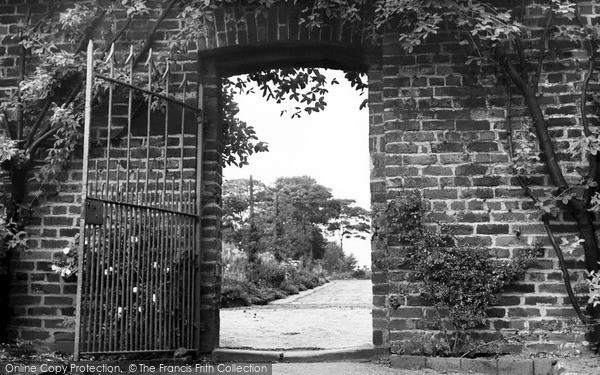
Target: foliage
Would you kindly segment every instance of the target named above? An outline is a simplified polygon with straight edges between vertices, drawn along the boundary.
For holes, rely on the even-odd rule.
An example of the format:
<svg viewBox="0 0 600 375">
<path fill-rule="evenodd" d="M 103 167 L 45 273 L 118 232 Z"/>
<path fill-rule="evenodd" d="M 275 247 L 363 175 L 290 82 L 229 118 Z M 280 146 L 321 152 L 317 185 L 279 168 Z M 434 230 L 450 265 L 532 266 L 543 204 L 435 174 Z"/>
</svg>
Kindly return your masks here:
<svg viewBox="0 0 600 375">
<path fill-rule="evenodd" d="M 512 4 L 513 11 L 474 0 L 449 0 L 433 1 L 411 0 L 312 0 L 302 12 L 302 23 L 309 28 L 318 28 L 331 18 L 366 26 L 375 39 L 385 32 L 396 33 L 403 47 L 410 52 L 447 25 L 459 31 L 454 35 L 474 53 L 468 63 L 492 61 L 524 98 L 531 114 L 536 135 L 528 129 L 514 138 L 517 146 L 510 156 L 518 178 L 527 193 L 540 209 L 542 219 L 546 224 L 549 215 L 567 210 L 577 220 L 586 258 L 586 266 L 590 272 L 598 269 L 598 245 L 590 211 L 600 211 L 600 205 L 597 131 L 588 125 L 588 86 L 598 51 L 599 25 L 582 22 L 578 13 L 579 5 L 567 0 L 553 0 L 545 5 L 546 29 L 541 35 L 537 54 L 526 55 L 521 38 L 532 36 L 532 31 L 521 23 L 523 3 Z M 9 117 L 0 113 L 0 121 L 8 133 L 0 138 L 0 157 L 3 174 L 16 188 L 7 209 L 4 225 L 17 225 L 8 231 L 13 234 L 21 232 L 23 222 L 16 208 L 22 206 L 25 191 L 24 184 L 36 158 L 45 157 L 48 165 L 37 178 L 50 182 L 62 161 L 67 160 L 77 139 L 81 101 L 77 88 L 81 79 L 83 57 L 80 52 L 61 51 L 55 42 L 59 40 L 75 46 L 86 40 L 86 28 L 105 13 L 124 8 L 129 18 L 142 16 L 150 12 L 144 1 L 125 0 L 121 3 L 95 1 L 88 5 L 77 5 L 56 16 L 50 16 L 40 25 L 24 24 L 13 36 L 20 38 L 22 47 L 40 61 L 36 70 L 20 84 L 19 91 L 13 98 L 0 104 L 0 112 L 18 115 Z M 589 71 L 584 74 L 580 114 L 584 134 L 571 149 L 574 159 L 589 161 L 589 167 L 576 182 L 569 184 L 559 163 L 541 106 L 537 89 L 541 77 L 547 42 L 546 37 L 581 42 L 587 45 Z M 299 103 L 291 116 L 319 111 L 325 107 L 325 84 L 319 70 L 262 71 L 250 76 L 249 81 L 257 82 L 265 97 L 276 101 L 291 100 Z M 193 0 L 182 4 L 179 17 L 184 22 L 180 32 L 172 36 L 167 55 L 175 60 L 207 30 L 206 23 L 213 20 L 215 8 L 234 3 L 234 0 Z M 248 154 L 264 151 L 266 146 L 257 141 L 254 130 L 235 119 L 233 115 L 225 121 L 228 127 L 224 157 L 226 163 L 244 165 Z M 535 168 L 540 154 L 555 188 L 542 199 L 531 193 L 529 176 Z M 249 0 L 259 15 L 279 0 Z M 278 234 L 286 230 L 287 223 L 277 215 L 270 215 L 278 220 L 266 221 Z M 360 88 L 363 81 L 357 73 L 349 73 L 349 78 Z M 382 223 L 375 234 L 383 233 L 391 224 Z M 62 143 L 48 144 L 55 135 L 63 139 Z M 242 91 L 246 83 L 238 81 L 232 85 Z M 297 209 L 292 203 L 285 203 L 290 212 Z M 291 236 L 288 242 L 292 243 L 299 236 Z M 599 98 L 593 97 L 591 103 L 596 105 Z M 251 238 L 261 238 L 253 231 Z M 62 111 L 62 116 L 51 115 Z"/>
<path fill-rule="evenodd" d="M 312 270 L 300 268 L 300 265 L 287 262 L 279 262 L 269 253 L 264 253 L 259 256 L 260 261 L 254 264 L 249 264 L 247 256 L 244 252 L 230 249 L 225 252 L 225 269 L 223 275 L 223 282 L 221 294 L 221 305 L 225 307 L 244 306 L 259 304 L 265 304 L 270 301 L 303 291 L 323 284 L 326 280 Z"/>
<path fill-rule="evenodd" d="M 422 214 L 422 202 L 418 191 L 404 191 L 386 205 L 376 207 L 374 214 L 374 228 L 376 239 L 384 243 L 395 242 L 404 248 L 397 262 L 400 267 L 414 272 L 412 279 L 420 296 L 431 302 L 437 314 L 435 328 L 443 333 L 446 354 L 459 355 L 468 350 L 473 330 L 484 325 L 486 318 L 486 309 L 496 302 L 504 287 L 517 280 L 534 259 L 533 252 L 520 255 L 508 260 L 497 260 L 490 256 L 489 251 L 480 246 L 458 245 L 450 230 L 442 225 L 439 229 L 424 226 Z M 396 309 L 400 306 L 396 296 Z"/>
<path fill-rule="evenodd" d="M 73 356 L 58 352 L 46 353 L 40 353 L 39 348 L 37 348 L 29 342 L 21 341 L 0 343 L 0 360 L 4 363 L 12 363 L 18 366 L 21 364 L 27 365 L 33 363 L 40 364 L 44 362 L 59 366 L 69 366 L 69 361 L 71 361 Z"/>
<path fill-rule="evenodd" d="M 358 261 L 353 254 L 346 254 L 341 246 L 334 242 L 328 242 L 322 262 L 322 268 L 330 273 L 341 273 L 345 272 L 352 271 L 356 268 Z"/>
<path fill-rule="evenodd" d="M 596 272 L 590 272 L 590 278 L 586 280 L 588 285 L 588 304 L 593 305 L 594 307 L 600 304 L 600 273 Z"/>
<path fill-rule="evenodd" d="M 57 185 L 59 181 L 55 177 L 64 168 L 81 136 L 83 100 L 81 83 L 83 79 L 85 55 L 82 47 L 90 36 L 89 30 L 107 15 L 112 16 L 111 36 L 116 40 L 126 29 L 118 30 L 116 12 L 124 9 L 129 19 L 147 16 L 154 12 L 144 0 L 126 0 L 119 3 L 95 1 L 85 5 L 76 4 L 56 14 L 51 10 L 47 16 L 36 24 L 23 21 L 15 37 L 22 47 L 22 60 L 37 58 L 36 70 L 30 74 L 23 71 L 24 78 L 17 93 L 0 104 L 0 121 L 8 131 L 0 137 L 0 173 L 6 174 L 19 193 L 12 197 L 9 207 L 22 204 L 26 196 L 26 183 L 33 168 L 33 161 L 41 158 L 45 161 L 35 173 L 35 178 L 38 182 Z M 223 86 L 223 116 L 224 146 L 222 154 L 222 164 L 241 166 L 246 165 L 248 156 L 269 150 L 265 143 L 258 141 L 255 130 L 235 117 L 239 109 L 233 101 L 233 90 L 243 91 L 246 84 L 257 83 L 267 99 L 283 100 L 288 99 L 306 104 L 305 112 L 317 112 L 325 107 L 324 95 L 327 91 L 325 77 L 316 69 L 288 69 L 258 72 L 236 82 L 226 79 Z M 209 13 L 215 10 L 218 4 L 224 2 L 196 1 L 182 7 L 180 15 L 186 25 L 180 34 L 170 40 L 174 43 L 166 50 L 156 53 L 156 65 L 153 89 L 159 92 L 167 62 L 177 63 L 180 53 L 186 50 L 187 44 L 202 28 L 194 29 L 194 22 L 204 22 L 212 17 Z M 109 86 L 101 80 L 95 80 L 93 90 L 95 103 L 102 104 Z M 358 89 L 365 90 L 361 74 L 348 73 L 348 77 Z M 19 229 L 23 227 L 22 220 L 14 210 L 9 209 L 6 217 L 18 223 Z M 108 60 L 97 59 L 96 71 L 108 72 Z M 119 79 L 127 80 L 129 73 L 117 68 L 115 74 Z M 95 55 L 104 56 L 110 49 L 100 43 L 101 48 L 95 51 Z M 258 7 L 265 10 L 275 2 L 257 1 Z M 63 50 L 59 41 L 76 46 L 75 50 Z M 159 110 L 161 106 L 158 99 L 152 103 L 152 110 Z M 142 96 L 133 100 L 143 105 L 146 98 Z M 195 30 L 192 34 L 189 27 Z"/>
<path fill-rule="evenodd" d="M 268 145 L 264 142 L 259 141 L 253 126 L 248 126 L 246 122 L 239 120 L 236 116 L 239 111 L 239 109 L 233 98 L 233 82 L 229 79 L 224 79 L 222 88 L 223 122 L 223 134 L 224 144 L 221 157 L 224 165 L 234 165 L 240 167 L 248 164 L 248 157 L 255 153 L 268 151 Z"/>
<path fill-rule="evenodd" d="M 367 33 L 375 39 L 379 38 L 384 30 L 397 32 L 404 48 L 411 52 L 413 47 L 419 45 L 432 34 L 438 33 L 445 23 L 450 22 L 475 41 L 492 45 L 507 40 L 514 40 L 515 35 L 520 29 L 520 24 L 515 22 L 510 12 L 475 0 L 452 0 L 432 1 L 410 0 L 380 0 L 376 1 L 358 0 L 312 0 L 302 10 L 300 23 L 310 29 L 322 27 L 325 22 L 332 19 L 339 19 L 346 23 L 360 27 L 365 27 Z M 179 16 L 186 21 L 178 35 L 173 40 L 169 48 L 175 51 L 185 50 L 207 32 L 207 23 L 213 19 L 213 11 L 219 7 L 234 2 L 230 0 L 196 0 L 188 2 Z M 261 14 L 276 3 L 288 0 L 249 0 L 250 4 L 255 6 L 255 14 Z"/>
<path fill-rule="evenodd" d="M 327 86 L 339 84 L 335 78 L 328 82 L 322 70 L 317 68 L 285 68 L 261 71 L 241 76 L 232 77 L 227 82 L 227 86 L 241 94 L 253 93 L 255 89 L 259 90 L 267 101 L 272 100 L 279 104 L 284 102 L 297 104 L 290 110 L 286 109 L 282 110 L 281 115 L 288 114 L 293 118 L 300 118 L 304 112 L 308 114 L 317 113 L 324 110 L 327 104 L 325 98 L 329 91 Z M 346 72 L 345 77 L 357 91 L 363 95 L 368 86 L 364 81 L 366 75 L 355 72 Z M 366 99 L 361 106 L 362 109 L 366 104 Z"/>
<path fill-rule="evenodd" d="M 317 183 L 313 178 L 302 176 L 277 179 L 272 186 L 267 186 L 259 181 L 239 180 L 225 181 L 223 194 L 224 226 L 223 238 L 248 252 L 251 260 L 256 256 L 250 253 L 273 253 L 280 262 L 288 258 L 308 262 L 325 257 L 327 242 L 324 237 L 333 230 L 339 230 L 345 221 L 349 223 L 344 236 L 364 236 L 370 231 L 366 210 L 352 206 L 355 201 L 333 198 L 329 189 Z M 252 185 L 253 202 L 250 199 L 250 190 Z"/>
<path fill-rule="evenodd" d="M 54 263 L 51 267 L 52 271 L 58 274 L 65 280 L 73 280 L 77 277 L 78 271 L 78 258 L 79 238 L 79 234 L 77 234 L 62 251 L 59 255 L 59 257 Z"/>
<path fill-rule="evenodd" d="M 329 232 L 337 233 L 341 248 L 343 248 L 344 239 L 358 238 L 359 239 L 366 239 L 366 235 L 370 232 L 370 215 L 369 211 L 361 207 L 353 205 L 354 202 L 350 200 L 340 200 L 340 212 L 339 217 L 329 220 L 327 228 Z"/>
</svg>

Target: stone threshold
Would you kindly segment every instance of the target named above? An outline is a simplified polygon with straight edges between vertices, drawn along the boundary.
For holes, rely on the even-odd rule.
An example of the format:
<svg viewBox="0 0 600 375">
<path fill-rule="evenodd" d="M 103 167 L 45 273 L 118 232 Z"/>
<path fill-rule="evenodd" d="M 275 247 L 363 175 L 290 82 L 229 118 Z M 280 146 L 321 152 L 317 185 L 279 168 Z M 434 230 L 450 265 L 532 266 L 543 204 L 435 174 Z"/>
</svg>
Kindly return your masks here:
<svg viewBox="0 0 600 375">
<path fill-rule="evenodd" d="M 392 367 L 402 369 L 430 369 L 442 372 L 470 372 L 494 375 L 555 375 L 560 372 L 556 366 L 556 361 L 551 359 L 521 359 L 508 356 L 495 359 L 485 359 L 481 358 L 473 359 L 465 358 L 412 356 L 406 355 L 391 355 L 390 358 Z"/>
<path fill-rule="evenodd" d="M 218 362 L 268 362 L 299 363 L 366 360 L 378 355 L 388 355 L 390 351 L 386 348 L 360 347 L 356 348 L 331 349 L 323 350 L 260 350 L 234 349 L 216 348 L 211 354 L 212 358 Z"/>
</svg>

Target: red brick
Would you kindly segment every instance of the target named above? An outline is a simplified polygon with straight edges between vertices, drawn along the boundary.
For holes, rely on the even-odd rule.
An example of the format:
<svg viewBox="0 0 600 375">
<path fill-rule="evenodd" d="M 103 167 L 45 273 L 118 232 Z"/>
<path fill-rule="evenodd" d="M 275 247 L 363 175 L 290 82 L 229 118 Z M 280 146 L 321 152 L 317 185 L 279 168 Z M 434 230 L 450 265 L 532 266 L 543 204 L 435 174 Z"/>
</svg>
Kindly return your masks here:
<svg viewBox="0 0 600 375">
<path fill-rule="evenodd" d="M 49 338 L 50 338 L 50 333 L 46 331 L 37 331 L 23 330 L 20 335 L 21 339 L 26 340 L 45 340 Z"/>
<path fill-rule="evenodd" d="M 73 305 L 74 301 L 73 297 L 69 297 L 63 296 L 65 297 L 49 296 L 45 296 L 44 299 L 44 304 L 47 305 L 54 306 L 69 305 Z"/>
</svg>

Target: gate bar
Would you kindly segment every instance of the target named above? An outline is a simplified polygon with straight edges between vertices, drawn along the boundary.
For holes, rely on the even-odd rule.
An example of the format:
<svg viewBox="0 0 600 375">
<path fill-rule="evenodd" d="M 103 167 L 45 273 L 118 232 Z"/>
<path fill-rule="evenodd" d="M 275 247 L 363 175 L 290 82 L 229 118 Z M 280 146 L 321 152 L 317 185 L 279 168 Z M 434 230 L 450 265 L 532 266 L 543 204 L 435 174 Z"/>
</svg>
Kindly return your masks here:
<svg viewBox="0 0 600 375">
<path fill-rule="evenodd" d="M 125 82 L 119 81 L 103 75 L 101 74 L 95 74 L 95 77 L 102 79 L 108 82 L 123 86 L 124 87 L 132 89 L 136 91 L 142 92 L 151 96 L 154 96 L 158 98 L 166 100 L 170 102 L 175 103 L 182 107 L 189 109 L 195 112 L 200 112 L 203 110 L 201 109 L 175 99 L 166 96 L 162 94 L 145 89 L 129 84 Z"/>
<path fill-rule="evenodd" d="M 200 352 L 201 346 L 201 333 L 202 329 L 201 324 L 201 284 L 202 280 L 201 275 L 201 264 L 203 256 L 202 235 L 201 224 L 203 212 L 202 208 L 203 182 L 204 173 L 203 164 L 204 140 L 204 84 L 203 61 L 199 57 L 197 67 L 198 77 L 197 96 L 196 127 L 197 125 L 196 145 L 196 166 L 195 207 L 193 207 L 198 218 L 195 227 L 195 235 L 196 248 L 192 250 L 195 254 L 193 294 L 195 300 L 192 309 L 195 348 Z"/>
<path fill-rule="evenodd" d="M 91 119 L 91 111 L 92 91 L 94 71 L 93 66 L 93 43 L 91 39 L 88 44 L 87 51 L 86 83 L 85 94 L 84 121 L 84 150 L 82 184 L 82 201 L 87 194 L 89 151 L 89 146 Z M 76 324 L 75 331 L 74 356 L 75 361 L 79 360 L 80 349 L 81 323 L 81 306 L 83 279 L 83 275 L 80 271 L 77 280 Z M 78 258 L 78 270 L 83 270 L 84 247 L 85 245 L 85 221 L 80 217 L 80 228 Z"/>
<path fill-rule="evenodd" d="M 117 202 L 101 198 L 89 197 L 86 199 L 89 201 L 96 201 L 105 203 L 110 204 L 115 204 L 135 208 L 147 209 L 157 211 L 164 212 L 172 214 L 181 215 L 189 217 L 196 218 L 197 216 L 196 214 L 170 209 L 159 207 L 154 207 L 141 204 L 135 204 L 124 202 Z"/>
</svg>

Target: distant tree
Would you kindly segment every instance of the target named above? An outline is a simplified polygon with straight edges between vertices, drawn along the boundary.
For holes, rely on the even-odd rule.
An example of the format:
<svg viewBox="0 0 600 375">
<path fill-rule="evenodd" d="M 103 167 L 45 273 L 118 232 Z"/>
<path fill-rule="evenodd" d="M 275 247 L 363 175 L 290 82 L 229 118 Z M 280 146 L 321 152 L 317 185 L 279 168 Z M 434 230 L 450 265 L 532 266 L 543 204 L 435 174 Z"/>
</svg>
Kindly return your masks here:
<svg viewBox="0 0 600 375">
<path fill-rule="evenodd" d="M 343 249 L 340 245 L 334 242 L 328 242 L 326 248 L 322 263 L 324 269 L 330 272 L 346 272 L 354 270 L 356 268 L 358 261 L 353 254 L 346 254 Z"/>
<path fill-rule="evenodd" d="M 344 239 L 357 238 L 362 239 L 366 239 L 370 231 L 370 212 L 362 207 L 354 205 L 355 200 L 342 199 L 338 200 L 340 207 L 340 212 L 339 216 L 331 220 L 328 224 L 327 230 L 337 234 L 343 251 Z"/>
<path fill-rule="evenodd" d="M 305 228 L 309 225 L 326 225 L 333 218 L 339 216 L 340 212 L 340 208 L 338 200 L 334 199 L 329 188 L 322 185 L 318 184 L 314 178 L 307 176 L 299 176 L 297 177 L 288 177 L 278 178 L 273 185 L 274 193 L 279 197 L 280 213 L 289 215 L 288 219 L 292 220 L 301 225 Z"/>
<path fill-rule="evenodd" d="M 344 236 L 358 236 L 369 232 L 367 211 L 361 208 L 349 206 L 355 201 L 350 200 L 336 199 L 332 196 L 330 189 L 317 183 L 314 178 L 305 176 L 278 178 L 272 186 L 268 187 L 260 181 L 253 181 L 253 214 L 250 218 L 250 183 L 247 179 L 227 181 L 224 185 L 223 195 L 224 225 L 224 239 L 247 251 L 251 260 L 254 253 L 270 252 L 280 261 L 286 258 L 302 260 L 306 263 L 313 260 L 322 259 L 326 253 L 327 242 L 326 237 L 332 233 L 331 228 L 343 228 Z"/>
<path fill-rule="evenodd" d="M 239 240 L 233 237 L 249 219 L 250 199 L 250 186 L 249 179 L 237 179 L 233 180 L 226 180 L 223 184 L 223 193 L 222 197 L 223 207 L 223 217 L 222 221 L 223 233 L 223 239 L 228 242 L 235 242 Z M 270 204 L 271 198 L 271 194 L 268 187 L 263 183 L 259 181 L 254 181 L 253 185 L 254 193 L 254 203 L 260 210 L 264 209 L 265 204 Z"/>
</svg>

